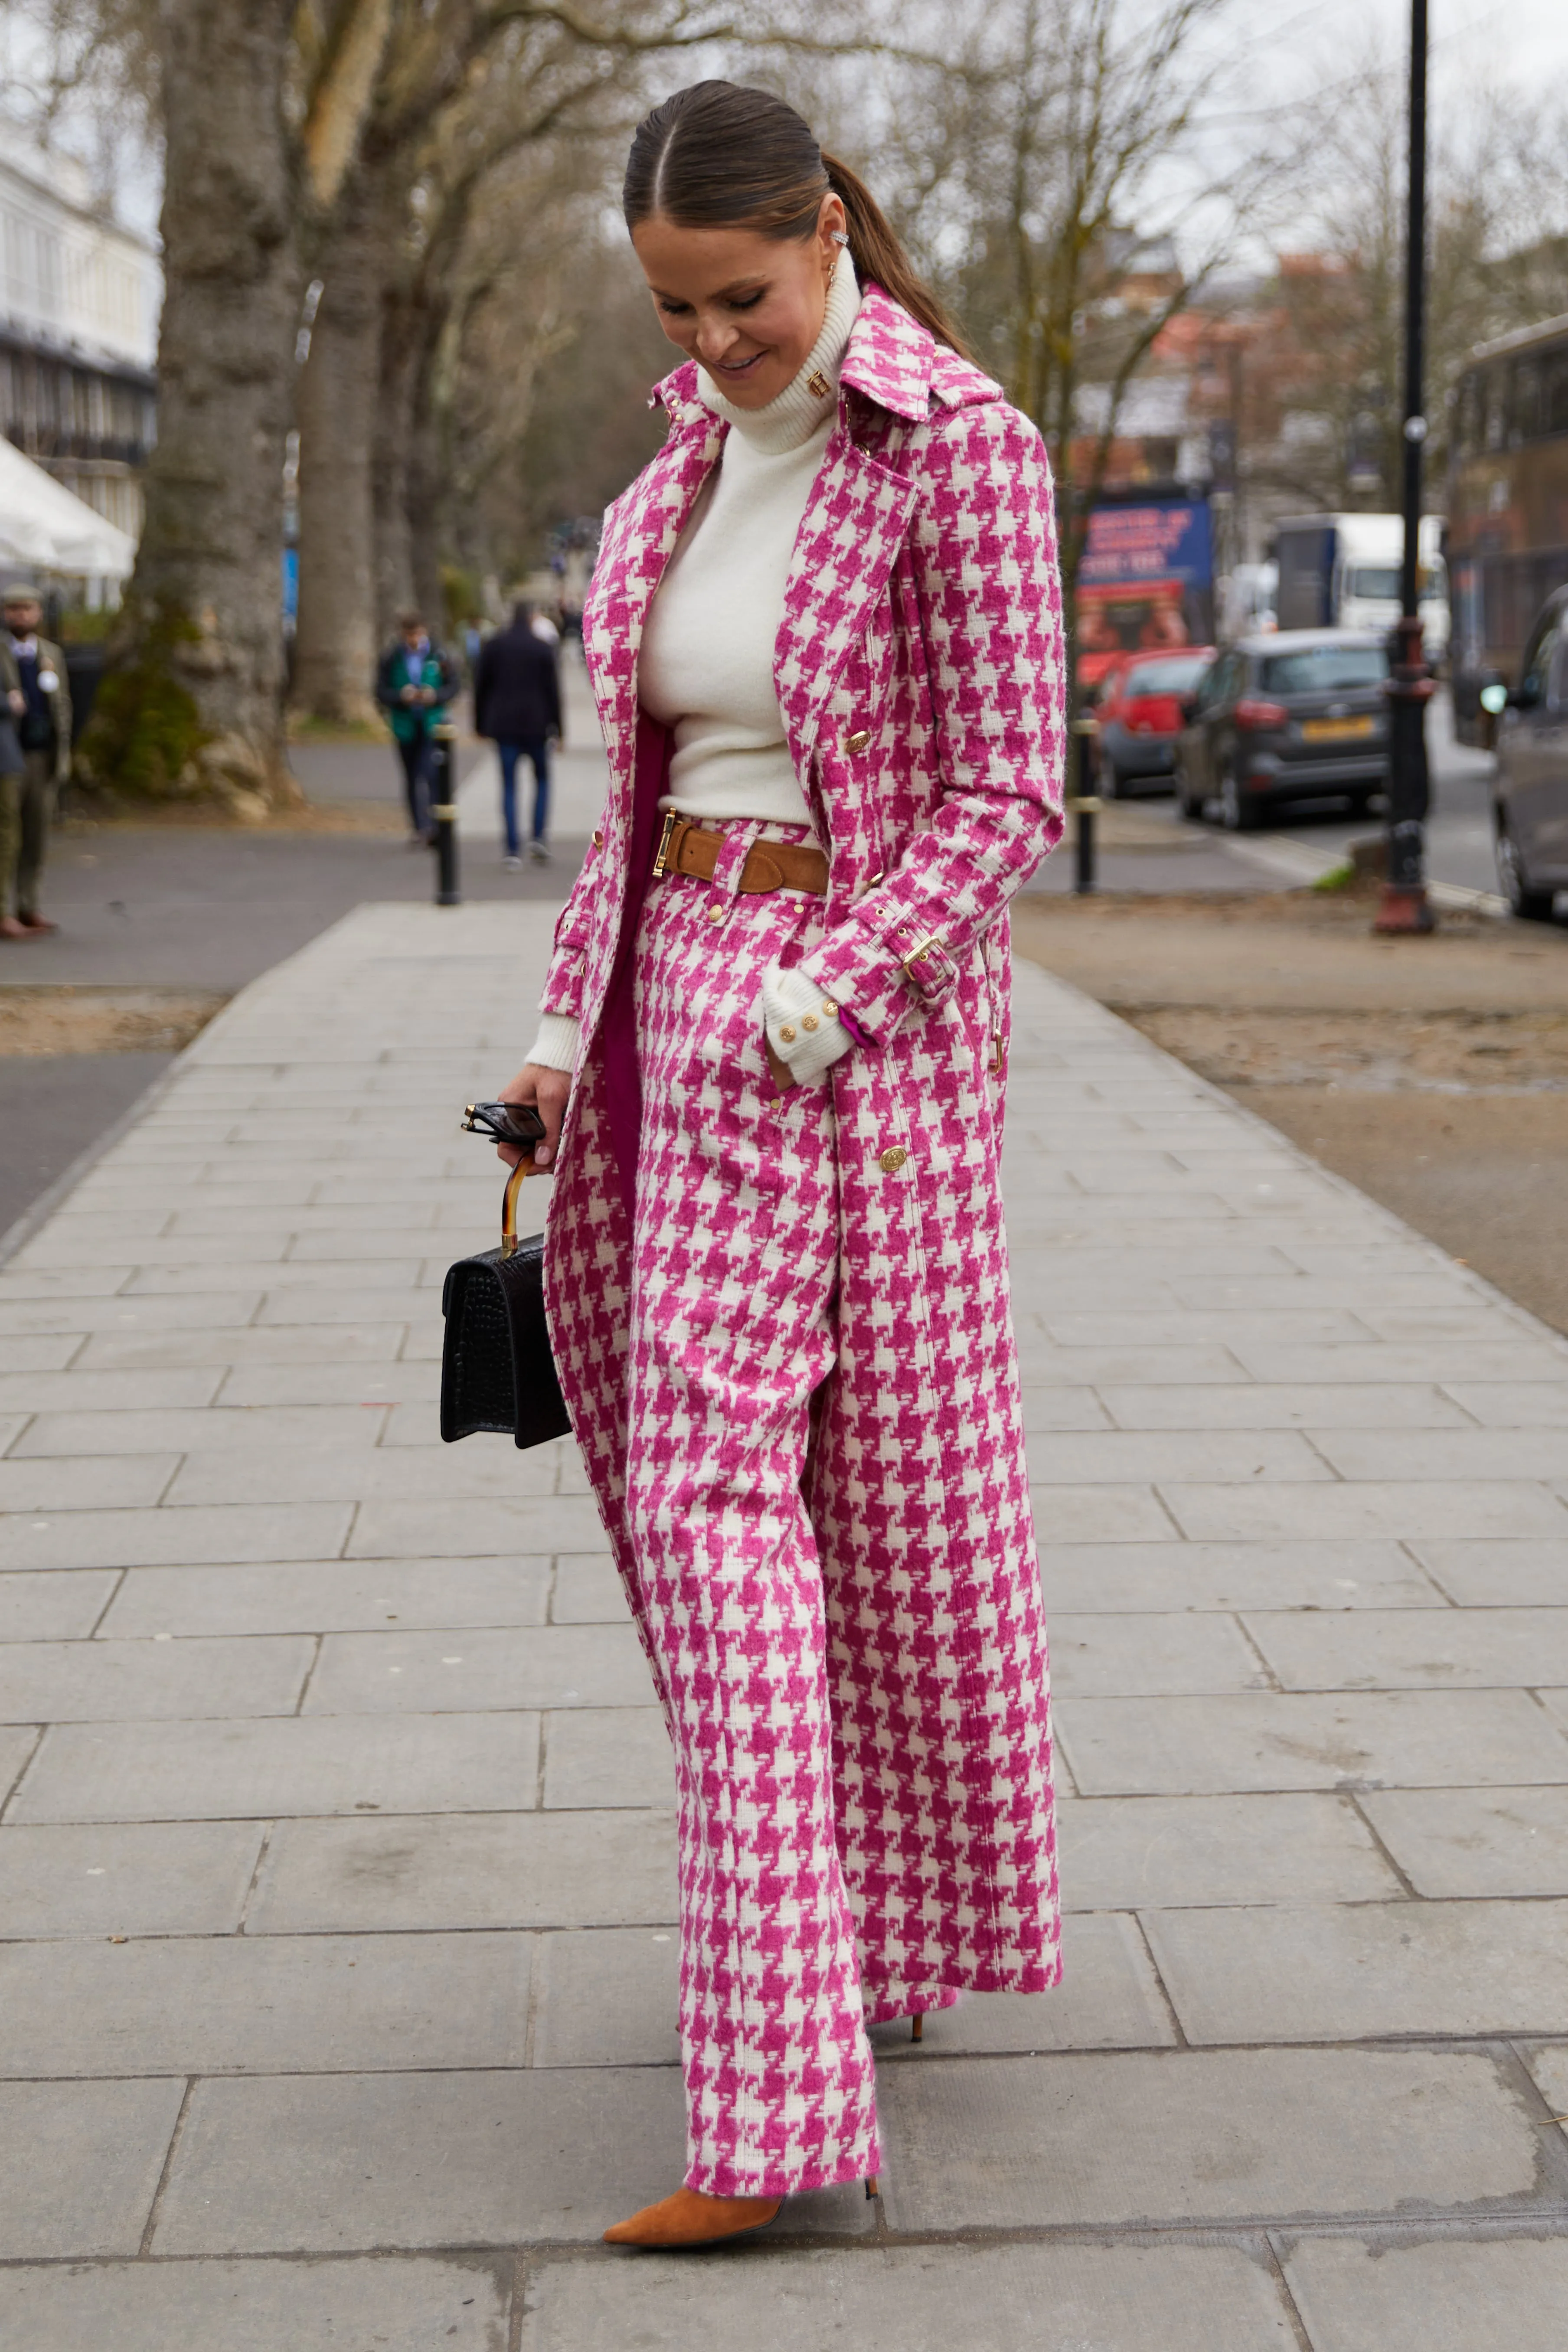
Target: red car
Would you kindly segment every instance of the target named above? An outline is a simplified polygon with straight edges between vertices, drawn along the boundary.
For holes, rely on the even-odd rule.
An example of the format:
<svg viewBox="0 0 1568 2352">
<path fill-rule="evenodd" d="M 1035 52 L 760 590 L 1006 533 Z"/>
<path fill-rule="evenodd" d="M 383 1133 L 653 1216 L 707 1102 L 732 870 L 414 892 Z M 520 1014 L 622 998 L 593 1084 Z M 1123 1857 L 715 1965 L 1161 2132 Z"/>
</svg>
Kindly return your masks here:
<svg viewBox="0 0 1568 2352">
<path fill-rule="evenodd" d="M 1173 780 L 1174 745 L 1185 722 L 1183 704 L 1215 656 L 1213 646 L 1126 653 L 1117 656 L 1104 675 L 1095 706 L 1100 790 L 1112 798 L 1125 797 L 1139 783 L 1170 786 Z"/>
</svg>

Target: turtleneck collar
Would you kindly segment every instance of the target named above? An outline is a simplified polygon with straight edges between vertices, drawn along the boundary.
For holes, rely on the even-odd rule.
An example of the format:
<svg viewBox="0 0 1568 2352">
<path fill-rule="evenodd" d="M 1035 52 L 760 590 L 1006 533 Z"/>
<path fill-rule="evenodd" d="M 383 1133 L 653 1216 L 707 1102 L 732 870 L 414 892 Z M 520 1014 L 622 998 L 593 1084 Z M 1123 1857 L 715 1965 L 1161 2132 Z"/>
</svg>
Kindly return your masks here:
<svg viewBox="0 0 1568 2352">
<path fill-rule="evenodd" d="M 713 412 L 728 421 L 760 455 L 780 455 L 801 447 L 835 414 L 839 372 L 861 302 L 860 289 L 847 248 L 840 248 L 829 285 L 825 320 L 816 341 L 791 384 L 762 409 L 744 409 L 730 402 L 706 370 L 698 366 L 698 389 L 700 399 Z"/>
</svg>

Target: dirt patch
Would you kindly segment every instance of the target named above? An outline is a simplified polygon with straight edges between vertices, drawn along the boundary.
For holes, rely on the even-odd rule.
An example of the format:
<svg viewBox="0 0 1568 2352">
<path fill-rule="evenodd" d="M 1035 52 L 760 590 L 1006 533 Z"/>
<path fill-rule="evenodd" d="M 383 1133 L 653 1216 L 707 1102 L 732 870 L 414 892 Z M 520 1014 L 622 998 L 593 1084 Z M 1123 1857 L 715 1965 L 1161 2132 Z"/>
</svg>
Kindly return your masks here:
<svg viewBox="0 0 1568 2352">
<path fill-rule="evenodd" d="M 1307 1010 L 1255 1012 L 1194 1007 L 1121 1007 L 1124 1015 L 1163 1048 L 1216 1083 L 1236 1088 L 1314 1086 L 1367 1093 L 1426 1092 L 1489 1095 L 1568 1091 L 1568 1012 L 1320 1013 Z"/>
<path fill-rule="evenodd" d="M 1568 1332 L 1568 932 L 1465 915 L 1447 917 L 1433 938 L 1384 941 L 1372 936 L 1367 897 L 1293 892 L 1236 898 L 1022 899 L 1015 911 L 1017 950 L 1093 995 L 1293 1140 L 1558 1328 Z"/>
<path fill-rule="evenodd" d="M 0 1058 L 181 1051 L 229 1000 L 226 993 L 156 988 L 22 987 L 0 988 Z"/>
<path fill-rule="evenodd" d="M 253 835 L 400 835 L 407 831 L 407 817 L 388 793 L 386 801 L 315 801 L 253 818 L 241 818 L 211 803 L 174 803 L 159 807 L 116 808 L 100 803 L 90 814 L 79 812 L 62 817 L 57 829 L 70 839 L 87 845 L 94 835 L 107 832 L 118 838 L 130 832 L 216 832 Z"/>
<path fill-rule="evenodd" d="M 1468 913 L 1445 914 L 1436 933 L 1422 939 L 1380 940 L 1370 931 L 1373 899 L 1363 893 L 1305 892 L 1078 898 L 1026 894 L 1014 904 L 1014 938 L 1018 949 L 1117 1010 L 1173 1005 L 1285 1010 L 1454 1013 L 1546 1011 L 1568 1013 L 1568 929 L 1529 926 Z"/>
</svg>

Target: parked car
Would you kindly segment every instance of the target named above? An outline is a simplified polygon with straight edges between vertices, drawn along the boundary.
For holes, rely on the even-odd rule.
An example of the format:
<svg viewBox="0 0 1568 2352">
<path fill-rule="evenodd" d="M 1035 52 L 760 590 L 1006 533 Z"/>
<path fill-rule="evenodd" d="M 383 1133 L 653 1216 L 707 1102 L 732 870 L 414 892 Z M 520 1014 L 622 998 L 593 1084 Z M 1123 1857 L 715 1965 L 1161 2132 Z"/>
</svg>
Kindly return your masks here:
<svg viewBox="0 0 1568 2352">
<path fill-rule="evenodd" d="M 1121 654 L 1102 679 L 1096 700 L 1100 789 L 1115 799 L 1125 796 L 1135 782 L 1169 784 L 1173 773 L 1175 744 L 1183 724 L 1183 698 L 1193 692 L 1214 656 L 1214 647 L 1200 647 L 1178 653 L 1163 650 Z"/>
<path fill-rule="evenodd" d="M 1387 784 L 1388 746 L 1385 685 L 1389 656 L 1383 637 L 1338 630 L 1281 632 L 1245 638 L 1218 656 L 1192 695 L 1176 756 L 1176 793 L 1182 814 L 1196 819 L 1217 799 L 1223 824 L 1233 832 L 1256 829 L 1271 809 L 1286 802 L 1331 797 L 1349 802 L 1358 814 Z"/>
<path fill-rule="evenodd" d="M 1497 721 L 1496 762 L 1493 794 L 1497 866 L 1501 885 L 1516 916 L 1533 920 L 1551 920 L 1556 893 L 1568 887 L 1568 587 L 1548 599 L 1526 641 L 1517 685 L 1510 689 L 1495 683 L 1481 688 L 1481 702 Z"/>
</svg>

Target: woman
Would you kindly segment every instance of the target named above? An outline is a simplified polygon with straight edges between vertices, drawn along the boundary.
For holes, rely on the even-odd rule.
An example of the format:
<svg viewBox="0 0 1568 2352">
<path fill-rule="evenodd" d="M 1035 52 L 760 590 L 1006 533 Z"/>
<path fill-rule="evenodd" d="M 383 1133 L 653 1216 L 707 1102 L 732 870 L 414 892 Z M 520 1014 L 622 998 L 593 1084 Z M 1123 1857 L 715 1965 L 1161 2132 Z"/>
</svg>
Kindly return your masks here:
<svg viewBox="0 0 1568 2352">
<path fill-rule="evenodd" d="M 584 632 L 612 779 L 604 827 L 559 924 L 538 1041 L 507 1098 L 538 1105 L 548 1129 L 536 1162 L 559 1167 L 548 1228 L 546 1293 L 563 1386 L 671 1733 L 679 1785 L 682 2047 L 689 2132 L 686 2186 L 605 2234 L 616 2243 L 694 2244 L 762 2225 L 788 2193 L 875 2175 L 879 2159 L 868 2023 L 949 2005 L 961 1989 L 1043 1990 L 1059 1975 L 1046 1659 L 1007 1291 L 998 1164 L 1009 980 L 1005 904 L 1059 835 L 1063 738 L 1060 615 L 1047 470 L 1038 436 L 967 357 L 866 189 L 775 97 L 710 81 L 677 93 L 638 127 L 626 175 L 625 215 L 666 333 L 689 357 L 656 393 L 670 420 L 665 448 L 609 511 Z"/>
</svg>

